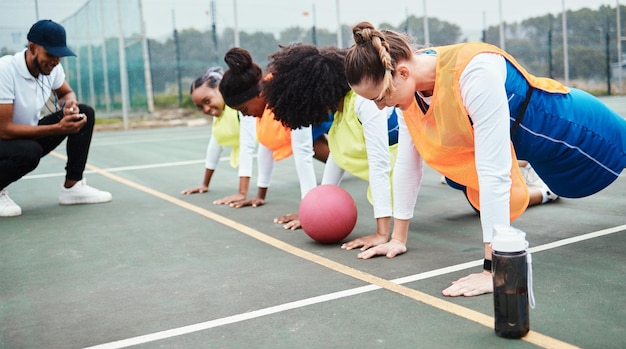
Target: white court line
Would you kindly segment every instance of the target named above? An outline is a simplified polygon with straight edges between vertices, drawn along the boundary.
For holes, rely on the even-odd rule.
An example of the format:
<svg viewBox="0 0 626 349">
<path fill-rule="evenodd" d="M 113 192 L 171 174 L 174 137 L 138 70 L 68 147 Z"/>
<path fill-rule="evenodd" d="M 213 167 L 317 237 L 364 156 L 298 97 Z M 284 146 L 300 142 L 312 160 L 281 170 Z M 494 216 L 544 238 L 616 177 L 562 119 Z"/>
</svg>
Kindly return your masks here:
<svg viewBox="0 0 626 349">
<path fill-rule="evenodd" d="M 578 236 L 573 237 L 560 240 L 535 247 L 529 248 L 529 251 L 533 253 L 555 248 L 594 238 L 599 237 L 626 230 L 626 225 L 623 225 L 605 229 L 598 231 L 589 233 Z"/>
<path fill-rule="evenodd" d="M 149 169 L 158 168 L 180 166 L 188 165 L 192 164 L 205 163 L 206 160 L 189 160 L 187 161 L 183 161 L 163 163 L 143 165 L 129 166 L 119 167 L 104 169 L 101 171 L 112 172 L 118 172 Z M 65 172 L 59 172 L 55 173 L 51 173 L 36 175 L 28 175 L 21 178 L 23 179 L 35 179 L 44 178 L 65 176 Z M 83 174 L 93 174 L 98 172 L 91 170 L 85 170 Z M 221 157 L 218 161 L 229 161 L 229 157 Z"/>
<path fill-rule="evenodd" d="M 114 168 L 102 169 L 102 171 L 111 172 L 118 172 L 138 170 L 167 167 L 181 166 L 193 164 L 203 163 L 207 160 L 187 160 L 189 161 L 170 162 L 154 164 L 142 165 L 119 167 Z M 26 175 L 20 179 L 35 179 L 57 177 L 62 177 L 66 175 L 65 172 L 57 172 L 55 173 L 50 173 L 34 175 Z M 224 157 L 220 157 L 219 160 L 221 162 L 231 160 L 228 156 Z M 92 174 L 98 172 L 91 170 L 85 170 L 83 174 Z M 620 175 L 620 177 L 626 177 L 626 171 L 623 171 Z M 253 154 L 253 158 L 257 157 Z"/>
<path fill-rule="evenodd" d="M 178 134 L 177 132 L 176 136 L 168 136 L 169 132 L 165 131 L 159 133 L 167 135 L 166 136 L 152 137 L 135 137 L 129 140 L 118 140 L 114 137 L 106 138 L 101 138 L 96 142 L 91 142 L 91 147 L 107 147 L 113 145 L 125 145 L 129 144 L 152 143 L 159 143 L 167 141 L 176 141 L 181 140 L 185 141 L 193 139 L 207 139 L 207 144 L 211 136 L 211 130 L 206 134 L 190 135 Z M 68 140 L 64 140 L 61 144 L 65 144 Z"/>
<path fill-rule="evenodd" d="M 142 344 L 204 330 L 260 317 L 298 308 L 360 294 L 380 289 L 381 287 L 373 285 L 369 285 L 305 299 L 227 317 L 162 331 L 85 348 L 86 349 L 111 349 L 124 348 L 129 346 Z M 626 230 L 626 224 L 577 236 L 530 248 L 530 252 L 539 252 L 607 235 Z M 462 270 L 483 264 L 483 259 L 459 264 L 426 272 L 392 280 L 394 283 L 401 284 L 438 276 Z"/>
<path fill-rule="evenodd" d="M 160 138 L 137 138 L 130 140 L 126 140 L 120 141 L 113 138 L 99 139 L 98 142 L 92 142 L 89 147 L 99 147 L 117 145 L 139 144 L 142 143 L 159 143 L 167 141 L 185 140 L 200 139 L 205 139 L 209 140 L 211 136 L 209 131 L 208 135 L 203 134 L 194 136 L 180 136 L 174 137 L 168 136 L 164 136 Z M 61 142 L 59 146 L 64 146 L 67 141 L 66 139 Z M 165 132 L 164 134 L 169 134 Z"/>
<path fill-rule="evenodd" d="M 172 162 L 160 163 L 155 164 L 141 165 L 118 167 L 102 169 L 100 171 L 113 172 L 118 172 L 148 169 L 170 167 L 191 165 L 192 164 L 204 163 L 207 161 L 203 159 L 204 160 L 192 160 Z M 65 172 L 57 172 L 55 173 L 50 173 L 34 175 L 28 175 L 21 178 L 22 179 L 35 179 L 55 177 L 62 177 L 66 175 Z M 230 157 L 228 156 L 218 158 L 220 162 L 226 161 L 230 161 Z M 99 171 L 90 170 L 85 170 L 82 174 L 91 174 L 99 172 Z M 253 158 L 257 157 L 253 154 Z"/>
<path fill-rule="evenodd" d="M 197 139 L 204 139 L 209 140 L 211 136 L 209 131 L 209 135 L 185 136 L 173 137 L 151 138 L 150 139 L 144 138 L 139 138 L 131 140 L 118 141 L 114 140 L 100 140 L 97 142 L 91 143 L 91 147 L 98 147 L 116 145 L 123 145 L 145 143 L 160 143 L 166 141 L 186 140 Z"/>
<path fill-rule="evenodd" d="M 122 340 L 89 347 L 85 349 L 101 349 L 124 348 L 129 346 L 141 344 L 182 335 L 238 322 L 252 319 L 285 311 L 319 303 L 372 291 L 381 288 L 378 286 L 370 285 L 324 295 L 287 303 L 267 308 L 244 313 L 200 323 L 145 335 Z"/>
</svg>

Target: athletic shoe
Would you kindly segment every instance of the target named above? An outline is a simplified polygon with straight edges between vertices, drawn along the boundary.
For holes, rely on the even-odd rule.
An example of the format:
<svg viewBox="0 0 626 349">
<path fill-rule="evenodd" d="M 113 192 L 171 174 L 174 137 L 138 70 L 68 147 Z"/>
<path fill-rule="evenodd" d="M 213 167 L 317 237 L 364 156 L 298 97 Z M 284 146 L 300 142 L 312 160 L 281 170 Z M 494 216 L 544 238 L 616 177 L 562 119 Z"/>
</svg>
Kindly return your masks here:
<svg viewBox="0 0 626 349">
<path fill-rule="evenodd" d="M 526 183 L 529 188 L 533 188 L 542 189 L 545 185 L 543 182 L 533 169 L 529 163 L 525 166 L 520 168 Z"/>
<path fill-rule="evenodd" d="M 548 201 L 554 201 L 560 198 L 559 197 L 559 196 L 551 191 L 547 186 L 547 185 L 544 184 L 544 190 L 546 190 L 548 197 Z"/>
<path fill-rule="evenodd" d="M 520 168 L 527 185 L 530 188 L 534 188 L 539 190 L 543 193 L 546 193 L 547 195 L 548 202 L 556 200 L 560 197 L 552 192 L 548 186 L 541 179 L 534 170 L 530 164 L 528 164 L 525 166 Z"/>
<path fill-rule="evenodd" d="M 5 188 L 0 191 L 0 217 L 8 217 L 17 216 L 21 215 L 22 211 L 20 207 L 9 197 L 8 192 Z"/>
<path fill-rule="evenodd" d="M 86 179 L 83 179 L 70 188 L 66 188 L 62 186 L 59 197 L 59 201 L 61 205 L 84 204 L 102 203 L 112 201 L 112 196 L 109 192 L 101 191 L 87 185 L 86 183 Z"/>
</svg>

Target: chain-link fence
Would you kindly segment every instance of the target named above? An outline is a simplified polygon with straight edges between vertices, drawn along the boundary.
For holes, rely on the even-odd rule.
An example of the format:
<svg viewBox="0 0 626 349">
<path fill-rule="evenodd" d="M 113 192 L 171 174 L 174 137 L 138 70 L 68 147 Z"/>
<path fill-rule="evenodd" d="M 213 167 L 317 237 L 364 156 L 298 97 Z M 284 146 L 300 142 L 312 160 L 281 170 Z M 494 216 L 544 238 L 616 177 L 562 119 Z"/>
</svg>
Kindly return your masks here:
<svg viewBox="0 0 626 349">
<path fill-rule="evenodd" d="M 130 110 L 152 110 L 153 104 L 148 50 L 142 24 L 143 20 L 140 0 L 90 0 L 72 16 L 62 22 L 67 32 L 68 42 L 78 57 L 63 60 L 68 81 L 76 93 L 79 100 L 83 101 L 102 111 L 123 110 L 125 118 Z"/>
<path fill-rule="evenodd" d="M 278 33 L 262 32 L 237 32 L 232 28 L 190 28 L 179 31 L 173 29 L 171 35 L 158 39 L 146 37 L 143 26 L 145 10 L 141 0 L 90 0 L 62 23 L 67 33 L 67 42 L 78 56 L 62 59 L 68 80 L 80 101 L 95 106 L 99 117 L 123 115 L 126 121 L 129 114 L 149 114 L 173 109 L 194 110 L 188 94 L 189 87 L 194 78 L 203 74 L 208 67 L 218 65 L 225 68 L 224 53 L 236 44 L 250 51 L 256 63 L 265 67 L 268 56 L 280 46 L 298 42 L 313 43 L 319 46 L 336 45 L 338 40 L 336 33 L 325 29 L 294 27 L 285 28 Z M 569 73 L 572 85 L 598 93 L 612 89 L 622 92 L 618 58 L 620 54 L 615 38 L 620 27 L 626 27 L 626 16 L 621 16 L 621 26 L 617 25 L 616 8 L 601 5 L 597 10 L 584 9 L 568 13 Z M 551 76 L 564 82 L 564 56 L 561 15 L 545 15 L 516 23 L 506 23 L 506 49 L 534 74 L 541 76 Z M 417 43 L 430 42 L 435 46 L 466 41 L 466 37 L 457 25 L 429 17 L 429 39 L 425 37 L 424 18 L 408 14 L 406 20 L 400 23 L 383 25 L 388 28 L 409 33 Z M 500 34 L 498 26 L 492 26 L 484 30 L 483 40 L 498 45 Z M 342 23 L 343 48 L 351 45 L 351 26 Z M 11 31 L 12 41 L 24 42 L 26 34 L 13 32 L 14 28 L 6 28 Z M 214 6 L 210 12 L 215 15 Z"/>
</svg>

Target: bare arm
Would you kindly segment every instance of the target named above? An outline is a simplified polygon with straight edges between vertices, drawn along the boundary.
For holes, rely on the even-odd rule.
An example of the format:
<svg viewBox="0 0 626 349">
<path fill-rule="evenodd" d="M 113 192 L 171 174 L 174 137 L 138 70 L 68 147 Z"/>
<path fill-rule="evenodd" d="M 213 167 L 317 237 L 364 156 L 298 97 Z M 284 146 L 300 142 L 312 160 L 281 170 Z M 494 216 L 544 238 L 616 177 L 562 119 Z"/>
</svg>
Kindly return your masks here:
<svg viewBox="0 0 626 349">
<path fill-rule="evenodd" d="M 64 115 L 69 117 L 63 117 L 58 123 L 49 125 L 41 125 L 35 126 L 31 125 L 17 124 L 13 122 L 13 104 L 0 104 L 0 139 L 6 140 L 15 139 L 26 139 L 39 138 L 53 135 L 64 134 L 71 134 L 76 133 L 86 124 L 86 119 L 78 117 L 78 107 L 71 111 L 68 104 L 64 110 Z"/>
<path fill-rule="evenodd" d="M 234 207 L 239 204 L 242 204 L 246 202 L 247 194 L 249 187 L 250 177 L 241 176 L 239 183 L 239 191 L 236 193 L 217 200 L 213 201 L 213 204 L 218 205 L 228 204 Z"/>
<path fill-rule="evenodd" d="M 368 249 L 358 254 L 357 257 L 361 259 L 367 259 L 377 255 L 384 255 L 388 258 L 392 258 L 398 255 L 405 253 L 407 250 L 406 245 L 410 220 L 401 219 L 395 218 L 392 236 L 390 241 Z"/>
<path fill-rule="evenodd" d="M 76 96 L 74 92 L 66 81 L 59 88 L 54 91 L 56 94 L 59 101 L 62 105 L 66 105 L 66 107 L 70 107 L 78 104 Z"/>
<path fill-rule="evenodd" d="M 181 192 L 181 194 L 186 195 L 198 193 L 205 193 L 209 191 L 208 187 L 211 179 L 214 172 L 214 170 L 207 168 L 206 168 L 202 184 L 199 186 L 194 188 L 186 189 Z"/>
<path fill-rule="evenodd" d="M 229 204 L 231 207 L 238 208 L 250 206 L 255 208 L 264 205 L 267 192 L 268 188 L 264 187 L 258 187 L 258 191 L 256 197 L 255 197 L 251 199 L 238 202 Z"/>
</svg>

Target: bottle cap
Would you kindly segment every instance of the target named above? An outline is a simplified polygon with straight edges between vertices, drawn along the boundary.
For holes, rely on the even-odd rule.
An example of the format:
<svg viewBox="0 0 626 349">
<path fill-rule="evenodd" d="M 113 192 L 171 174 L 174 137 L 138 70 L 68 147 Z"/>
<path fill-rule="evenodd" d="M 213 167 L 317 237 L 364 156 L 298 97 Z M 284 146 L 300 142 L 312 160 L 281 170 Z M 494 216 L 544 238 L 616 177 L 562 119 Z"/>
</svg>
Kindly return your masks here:
<svg viewBox="0 0 626 349">
<path fill-rule="evenodd" d="M 493 250 L 503 252 L 515 252 L 524 251 L 528 247 L 528 243 L 525 238 L 526 234 L 522 231 L 513 227 L 504 225 L 494 225 L 494 231 L 493 236 L 491 244 Z"/>
</svg>

